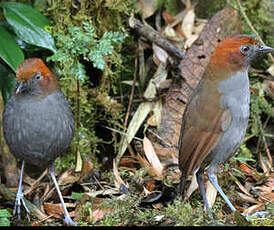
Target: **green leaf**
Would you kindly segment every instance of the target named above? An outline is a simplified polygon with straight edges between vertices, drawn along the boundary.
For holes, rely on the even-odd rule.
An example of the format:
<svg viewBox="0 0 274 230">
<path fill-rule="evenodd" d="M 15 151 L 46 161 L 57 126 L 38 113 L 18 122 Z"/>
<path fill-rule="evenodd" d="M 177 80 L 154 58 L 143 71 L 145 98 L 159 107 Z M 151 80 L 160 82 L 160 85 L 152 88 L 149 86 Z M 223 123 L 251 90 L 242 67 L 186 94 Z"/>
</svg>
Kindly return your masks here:
<svg viewBox="0 0 274 230">
<path fill-rule="evenodd" d="M 10 226 L 10 222 L 8 218 L 8 217 L 12 217 L 12 216 L 9 212 L 8 210 L 4 209 L 0 209 L 0 226 Z"/>
<path fill-rule="evenodd" d="M 83 194 L 82 193 L 72 192 L 71 197 L 76 200 L 81 200 L 83 198 Z"/>
<path fill-rule="evenodd" d="M 1 33 L 0 40 L 0 57 L 15 71 L 19 65 L 24 59 L 24 55 L 22 51 L 15 41 L 12 35 L 2 26 L 0 26 L 0 35 Z"/>
<path fill-rule="evenodd" d="M 15 74 L 8 69 L 2 64 L 0 62 L 0 87 L 2 94 L 3 99 L 5 104 L 6 102 L 13 90 L 16 84 Z"/>
<path fill-rule="evenodd" d="M 18 37 L 19 37 L 27 43 L 31 44 L 51 50 L 55 53 L 56 51 L 54 40 L 50 33 L 48 33 L 45 29 L 50 26 L 48 19 L 38 11 L 27 5 L 22 3 L 10 2 L 4 2 L 0 4 L 3 9 L 5 17 L 7 21 L 13 28 Z"/>
<path fill-rule="evenodd" d="M 79 62 L 80 61 L 75 61 L 73 65 L 72 66 L 70 71 L 72 75 L 73 75 L 78 79 L 82 81 L 84 81 L 86 77 L 86 72 L 84 68 L 84 65 Z"/>
</svg>

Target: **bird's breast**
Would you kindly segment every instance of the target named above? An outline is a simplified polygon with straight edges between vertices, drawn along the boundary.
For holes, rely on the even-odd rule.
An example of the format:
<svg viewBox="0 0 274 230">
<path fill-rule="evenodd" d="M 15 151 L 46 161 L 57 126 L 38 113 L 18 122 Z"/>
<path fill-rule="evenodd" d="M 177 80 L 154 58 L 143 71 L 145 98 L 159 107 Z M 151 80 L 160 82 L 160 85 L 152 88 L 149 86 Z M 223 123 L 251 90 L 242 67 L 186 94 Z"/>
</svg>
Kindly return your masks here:
<svg viewBox="0 0 274 230">
<path fill-rule="evenodd" d="M 218 86 L 218 91 L 222 94 L 220 103 L 221 107 L 228 110 L 231 117 L 231 121 L 227 128 L 224 132 L 215 148 L 211 154 L 211 166 L 214 167 L 230 158 L 236 151 L 241 143 L 244 137 L 246 131 L 249 115 L 249 103 L 250 99 L 249 82 L 247 71 L 245 72 L 240 72 L 233 76 L 227 79 L 220 82 Z"/>
<path fill-rule="evenodd" d="M 26 162 L 35 165 L 45 164 L 45 166 L 56 159 L 56 157 L 67 149 L 73 137 L 74 127 L 73 116 L 69 104 L 61 91 L 58 91 L 43 98 L 35 97 L 31 95 L 18 96 L 14 95 L 9 99 L 5 107 L 3 122 L 5 137 L 12 153 L 18 157 L 26 160 Z"/>
<path fill-rule="evenodd" d="M 245 71 L 240 71 L 238 72 L 234 75 L 218 83 L 218 91 L 222 94 L 220 103 L 221 107 L 225 109 L 229 109 L 230 114 L 232 118 L 232 119 L 237 117 L 240 118 L 248 118 L 249 116 L 249 105 L 250 97 L 249 82 L 247 70 Z"/>
</svg>

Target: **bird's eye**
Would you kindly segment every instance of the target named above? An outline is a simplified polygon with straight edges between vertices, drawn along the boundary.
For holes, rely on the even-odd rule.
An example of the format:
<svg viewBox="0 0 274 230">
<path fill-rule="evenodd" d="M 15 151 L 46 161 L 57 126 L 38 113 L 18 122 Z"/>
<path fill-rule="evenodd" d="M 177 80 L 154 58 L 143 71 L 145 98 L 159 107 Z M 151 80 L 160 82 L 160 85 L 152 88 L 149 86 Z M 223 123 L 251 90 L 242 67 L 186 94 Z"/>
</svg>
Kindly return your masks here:
<svg viewBox="0 0 274 230">
<path fill-rule="evenodd" d="M 35 76 L 36 81 L 37 80 L 40 80 L 41 78 L 41 73 L 37 73 Z"/>
<path fill-rule="evenodd" d="M 241 52 L 244 54 L 246 54 L 249 50 L 250 49 L 249 46 L 241 46 Z"/>
</svg>

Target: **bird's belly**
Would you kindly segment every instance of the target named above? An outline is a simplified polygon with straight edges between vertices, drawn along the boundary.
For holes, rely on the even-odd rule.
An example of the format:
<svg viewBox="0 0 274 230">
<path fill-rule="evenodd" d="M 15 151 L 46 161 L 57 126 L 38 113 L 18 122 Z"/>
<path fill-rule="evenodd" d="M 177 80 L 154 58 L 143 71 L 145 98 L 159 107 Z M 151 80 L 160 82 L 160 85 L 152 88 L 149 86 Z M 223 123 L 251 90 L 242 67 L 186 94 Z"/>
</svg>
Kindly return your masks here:
<svg viewBox="0 0 274 230">
<path fill-rule="evenodd" d="M 234 155 L 241 143 L 245 135 L 246 130 L 248 121 L 248 117 L 233 117 L 230 125 L 228 129 L 224 132 L 215 148 L 211 152 L 209 157 L 212 159 L 210 164 L 213 165 L 217 165 L 224 162 Z"/>
<path fill-rule="evenodd" d="M 67 149 L 73 136 L 73 118 L 71 114 L 70 109 L 60 110 L 60 105 L 49 99 L 49 101 L 38 101 L 37 103 L 34 101 L 26 103 L 17 103 L 14 99 L 12 108 L 8 106 L 5 109 L 5 117 L 3 125 L 10 128 L 5 128 L 5 137 L 11 151 L 17 158 L 24 159 L 29 164 L 41 167 L 46 167 L 57 158 L 56 157 Z"/>
</svg>

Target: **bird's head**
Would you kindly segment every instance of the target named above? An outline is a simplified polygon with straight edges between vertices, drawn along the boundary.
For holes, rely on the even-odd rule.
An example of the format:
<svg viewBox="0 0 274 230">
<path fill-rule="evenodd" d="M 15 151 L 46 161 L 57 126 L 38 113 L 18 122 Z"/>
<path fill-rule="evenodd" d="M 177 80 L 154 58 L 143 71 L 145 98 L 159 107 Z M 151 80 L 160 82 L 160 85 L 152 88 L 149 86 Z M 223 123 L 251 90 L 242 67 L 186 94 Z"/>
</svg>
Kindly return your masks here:
<svg viewBox="0 0 274 230">
<path fill-rule="evenodd" d="M 51 93 L 59 89 L 59 86 L 57 81 L 55 77 L 42 60 L 38 58 L 30 58 L 25 60 L 19 65 L 19 66 L 16 71 L 16 79 L 18 83 L 18 88 L 17 86 L 16 94 L 27 93 L 35 95 L 46 95 Z"/>
<path fill-rule="evenodd" d="M 270 47 L 261 45 L 258 40 L 251 36 L 247 35 L 237 35 L 226 39 L 220 42 L 212 56 L 209 64 L 209 68 L 210 72 L 213 71 L 217 71 L 221 73 L 226 76 L 234 73 L 238 71 L 246 71 L 252 62 L 258 55 L 263 53 L 274 52 L 274 49 Z"/>
</svg>

